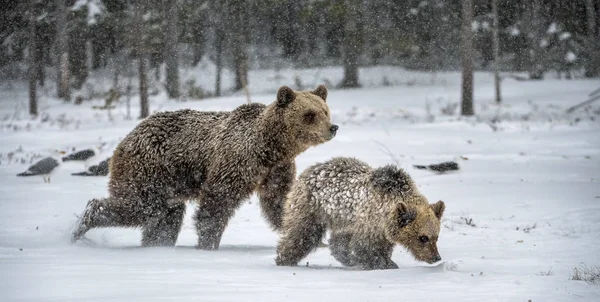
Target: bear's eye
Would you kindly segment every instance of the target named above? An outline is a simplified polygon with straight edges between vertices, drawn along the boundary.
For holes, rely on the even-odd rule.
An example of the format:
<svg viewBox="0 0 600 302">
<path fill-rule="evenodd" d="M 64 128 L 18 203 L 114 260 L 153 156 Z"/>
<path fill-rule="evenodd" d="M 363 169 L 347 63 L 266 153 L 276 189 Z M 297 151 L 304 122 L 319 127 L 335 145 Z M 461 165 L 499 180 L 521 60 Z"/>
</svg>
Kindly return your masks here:
<svg viewBox="0 0 600 302">
<path fill-rule="evenodd" d="M 310 111 L 304 114 L 304 122 L 307 123 L 313 123 L 316 117 L 316 116 L 315 112 L 311 111 Z"/>
<path fill-rule="evenodd" d="M 429 240 L 430 239 L 426 236 L 420 236 L 419 239 L 422 243 L 427 243 Z"/>
</svg>

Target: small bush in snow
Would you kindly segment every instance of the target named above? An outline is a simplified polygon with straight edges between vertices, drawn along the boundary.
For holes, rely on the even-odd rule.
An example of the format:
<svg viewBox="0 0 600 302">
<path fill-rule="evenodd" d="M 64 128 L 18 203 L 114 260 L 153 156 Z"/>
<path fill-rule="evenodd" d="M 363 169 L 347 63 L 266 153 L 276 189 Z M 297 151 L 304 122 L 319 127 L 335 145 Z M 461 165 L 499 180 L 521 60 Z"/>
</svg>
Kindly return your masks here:
<svg viewBox="0 0 600 302">
<path fill-rule="evenodd" d="M 553 270 L 552 272 L 552 268 L 551 268 L 547 271 L 541 271 L 536 275 L 541 276 L 549 276 L 554 275 Z"/>
<path fill-rule="evenodd" d="M 460 219 L 464 221 L 466 225 L 473 227 L 476 227 L 476 224 L 474 223 L 472 218 L 468 217 L 462 217 L 461 215 Z"/>
<path fill-rule="evenodd" d="M 574 268 L 573 273 L 570 277 L 570 280 L 580 281 L 584 281 L 589 284 L 596 285 L 600 285 L 600 266 L 587 267 L 586 265 L 582 265 L 578 268 Z"/>
</svg>

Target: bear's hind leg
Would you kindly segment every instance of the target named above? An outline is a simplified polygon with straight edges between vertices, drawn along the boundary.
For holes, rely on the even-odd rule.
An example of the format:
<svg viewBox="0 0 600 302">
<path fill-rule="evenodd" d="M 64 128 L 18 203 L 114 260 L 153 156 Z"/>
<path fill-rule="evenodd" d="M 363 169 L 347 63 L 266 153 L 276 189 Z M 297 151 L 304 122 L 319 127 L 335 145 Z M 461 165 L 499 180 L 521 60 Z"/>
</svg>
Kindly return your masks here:
<svg viewBox="0 0 600 302">
<path fill-rule="evenodd" d="M 229 194 L 204 194 L 199 202 L 194 218 L 198 235 L 198 249 L 211 250 L 218 250 L 222 235 L 230 219 L 241 202 L 240 196 L 232 192 Z"/>
<path fill-rule="evenodd" d="M 174 246 L 177 240 L 182 225 L 186 207 L 185 203 L 182 203 L 168 209 L 164 215 L 159 215 L 149 218 L 143 228 L 142 235 L 142 246 L 148 247 L 149 246 Z"/>
<path fill-rule="evenodd" d="M 129 227 L 142 225 L 133 213 L 128 212 L 132 208 L 125 206 L 123 199 L 104 198 L 102 199 L 93 199 L 89 201 L 77 224 L 77 229 L 73 232 L 71 240 L 74 242 L 80 239 L 88 231 L 93 228 L 104 227 Z"/>
<path fill-rule="evenodd" d="M 353 235 L 349 232 L 332 232 L 331 237 L 329 241 L 330 249 L 332 256 L 338 261 L 345 266 L 352 266 L 356 265 L 356 264 L 352 257 L 349 245 Z"/>
<path fill-rule="evenodd" d="M 350 243 L 350 248 L 354 261 L 365 269 L 369 270 L 378 269 L 396 269 L 398 268 L 397 264 L 393 262 L 391 258 L 393 250 L 393 244 L 383 238 L 374 238 L 366 236 L 354 235 Z"/>
<path fill-rule="evenodd" d="M 318 219 L 315 213 L 302 213 L 298 211 L 286 216 L 283 225 L 283 234 L 277 248 L 277 257 L 275 261 L 278 266 L 294 266 L 302 259 L 317 248 L 326 232 L 326 225 Z"/>
</svg>

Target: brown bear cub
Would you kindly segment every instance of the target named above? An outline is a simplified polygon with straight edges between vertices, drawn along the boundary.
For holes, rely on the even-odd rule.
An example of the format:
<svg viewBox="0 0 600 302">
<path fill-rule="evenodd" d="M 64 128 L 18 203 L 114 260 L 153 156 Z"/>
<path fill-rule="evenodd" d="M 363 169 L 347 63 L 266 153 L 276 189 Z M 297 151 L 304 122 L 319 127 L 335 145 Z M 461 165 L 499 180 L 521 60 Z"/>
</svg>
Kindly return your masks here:
<svg viewBox="0 0 600 302">
<path fill-rule="evenodd" d="M 331 123 L 329 109 L 326 103 L 327 89 L 321 85 L 313 91 L 294 91 L 285 85 L 278 90 L 276 101 L 269 105 L 255 103 L 243 105 L 230 112 L 204 112 L 189 110 L 157 113 L 144 120 L 119 143 L 110 162 L 109 198 L 90 200 L 71 239 L 76 241 L 92 228 L 103 227 L 142 227 L 142 246 L 171 246 L 175 244 L 182 225 L 187 200 L 197 201 L 198 207 L 194 217 L 198 236 L 198 249 L 218 249 L 222 235 L 229 220 L 242 202 L 254 192 L 258 193 L 263 214 L 275 230 L 281 227 L 283 203 L 295 177 L 295 157 L 310 147 L 329 141 L 335 136 L 338 126 Z"/>
<path fill-rule="evenodd" d="M 418 191 L 410 176 L 400 168 L 390 165 L 374 169 L 365 163 L 355 159 L 340 157 L 324 163 L 313 165 L 302 173 L 288 195 L 284 210 L 282 234 L 277 250 L 276 264 L 294 266 L 316 248 L 327 230 L 331 230 L 330 249 L 333 257 L 346 266 L 359 266 L 365 269 L 390 269 L 399 267 L 390 259 L 396 242 L 407 248 L 417 260 L 433 263 L 441 260 L 437 247 L 440 221 L 446 205 L 441 201 L 431 205 Z"/>
</svg>

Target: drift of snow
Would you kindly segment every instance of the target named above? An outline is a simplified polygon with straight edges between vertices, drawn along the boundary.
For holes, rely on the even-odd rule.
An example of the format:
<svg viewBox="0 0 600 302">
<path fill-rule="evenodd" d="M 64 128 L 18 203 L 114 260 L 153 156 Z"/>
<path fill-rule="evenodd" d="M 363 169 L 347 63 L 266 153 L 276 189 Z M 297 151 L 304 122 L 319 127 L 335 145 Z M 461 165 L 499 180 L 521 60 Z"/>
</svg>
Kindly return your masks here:
<svg viewBox="0 0 600 302">
<path fill-rule="evenodd" d="M 88 18 L 87 16 L 88 21 L 88 25 L 89 23 L 91 25 L 96 23 L 96 17 L 101 14 L 101 13 L 104 9 L 104 4 L 99 0 L 78 0 L 72 5 L 71 10 L 75 11 L 80 9 L 85 6 L 87 6 Z"/>
<path fill-rule="evenodd" d="M 390 301 L 394 300 L 461 301 L 598 301 L 600 287 L 569 279 L 575 267 L 600 265 L 600 240 L 600 108 L 596 104 L 567 115 L 565 109 L 583 100 L 599 86 L 595 80 L 502 81 L 503 104 L 493 104 L 493 76 L 486 73 L 475 73 L 475 118 L 458 117 L 460 73 L 438 73 L 434 80 L 430 74 L 380 67 L 360 70 L 363 89 L 329 91 L 328 101 L 334 123 L 341 125 L 335 140 L 308 150 L 297 158 L 298 173 L 309 166 L 336 156 L 353 156 L 375 167 L 399 161 L 401 167 L 410 173 L 422 193 L 432 201 L 443 200 L 446 205 L 438 246 L 443 262 L 431 266 L 417 261 L 397 247 L 392 258 L 401 269 L 381 271 L 362 271 L 343 267 L 332 258 L 327 248 L 320 248 L 297 267 L 276 267 L 274 261 L 278 235 L 270 229 L 261 216 L 256 196 L 243 205 L 229 224 L 218 251 L 203 251 L 194 249 L 197 240 L 192 220 L 194 204 L 190 204 L 176 248 L 140 248 L 140 230 L 126 229 L 94 229 L 86 235 L 89 240 L 72 245 L 69 240 L 74 223 L 89 199 L 107 196 L 107 177 L 80 178 L 69 175 L 84 168 L 81 163 L 65 162 L 47 185 L 40 178 L 19 178 L 15 176 L 38 158 L 60 150 L 83 149 L 102 145 L 107 155 L 139 121 L 126 119 L 124 102 L 112 111 L 112 121 L 105 112 L 90 108 L 103 103 L 102 99 L 76 106 L 65 104 L 42 92 L 40 103 L 41 117 L 33 122 L 26 115 L 27 98 L 25 85 L 0 89 L 0 296 L 2 301 L 171 301 Z M 188 108 L 200 110 L 230 110 L 246 102 L 242 95 L 192 102 L 168 102 L 163 94 L 151 97 L 151 110 L 172 110 Z M 270 80 L 275 70 L 252 70 L 249 75 L 253 101 L 268 103 L 274 100 L 277 85 L 292 85 L 294 73 L 281 69 L 281 83 Z M 299 78 L 310 88 L 326 79 L 335 84 L 342 78 L 341 68 L 298 70 Z M 413 169 L 411 165 L 443 162 L 450 160 L 458 161 L 462 170 L 444 175 Z M 204 86 L 211 86 L 211 78 L 189 72 Z M 378 87 L 385 75 L 396 87 Z M 131 112 L 140 112 L 134 105 Z"/>
<path fill-rule="evenodd" d="M 561 40 L 562 41 L 567 39 L 571 37 L 572 36 L 571 33 L 567 32 L 564 32 L 559 35 L 559 40 Z"/>
</svg>

